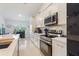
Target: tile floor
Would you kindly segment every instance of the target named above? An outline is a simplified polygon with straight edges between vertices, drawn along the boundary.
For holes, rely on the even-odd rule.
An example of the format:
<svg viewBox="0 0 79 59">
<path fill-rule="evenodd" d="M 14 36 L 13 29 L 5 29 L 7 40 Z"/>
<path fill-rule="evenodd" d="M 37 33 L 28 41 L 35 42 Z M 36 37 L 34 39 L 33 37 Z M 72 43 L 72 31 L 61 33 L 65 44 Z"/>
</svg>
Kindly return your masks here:
<svg viewBox="0 0 79 59">
<path fill-rule="evenodd" d="M 40 49 L 37 48 L 30 39 L 19 39 L 19 56 L 43 56 L 43 55 L 40 50 Z"/>
</svg>

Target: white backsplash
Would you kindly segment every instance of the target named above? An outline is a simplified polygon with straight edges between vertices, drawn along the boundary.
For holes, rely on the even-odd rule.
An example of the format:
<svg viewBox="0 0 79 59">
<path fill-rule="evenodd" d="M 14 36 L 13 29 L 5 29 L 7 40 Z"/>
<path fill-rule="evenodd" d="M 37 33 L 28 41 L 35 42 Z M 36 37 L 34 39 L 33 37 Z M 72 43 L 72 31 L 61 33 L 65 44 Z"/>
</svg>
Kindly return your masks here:
<svg viewBox="0 0 79 59">
<path fill-rule="evenodd" d="M 59 26 L 52 26 L 46 27 L 50 30 L 62 30 L 62 33 L 63 35 L 67 35 L 67 29 L 66 25 L 63 25 Z"/>
</svg>

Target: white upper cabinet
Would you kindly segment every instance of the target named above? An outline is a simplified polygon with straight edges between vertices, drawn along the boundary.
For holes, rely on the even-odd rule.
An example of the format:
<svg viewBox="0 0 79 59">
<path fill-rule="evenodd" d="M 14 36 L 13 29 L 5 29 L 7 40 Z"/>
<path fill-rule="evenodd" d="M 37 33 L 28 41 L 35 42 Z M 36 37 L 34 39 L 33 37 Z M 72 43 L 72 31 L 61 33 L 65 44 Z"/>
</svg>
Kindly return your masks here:
<svg viewBox="0 0 79 59">
<path fill-rule="evenodd" d="M 66 9 L 66 4 L 64 3 L 60 4 L 58 4 L 58 20 L 59 24 L 66 24 L 66 15 L 67 17 L 66 12 L 67 14 Z"/>
<path fill-rule="evenodd" d="M 42 20 L 40 16 L 38 17 L 37 15 L 36 20 L 36 25 L 37 23 L 36 27 L 40 27 L 41 25 L 41 20 Z"/>
<path fill-rule="evenodd" d="M 66 9 L 66 4 L 64 3 L 59 4 L 61 3 L 54 3 L 56 4 L 52 4 L 47 10 L 48 13 L 52 13 L 50 14 L 52 15 L 57 12 L 58 12 L 58 24 L 61 25 L 66 24 L 66 12 L 67 14 Z"/>
<path fill-rule="evenodd" d="M 66 3 L 60 3 L 62 4 L 58 3 L 55 3 L 50 5 L 50 3 L 46 4 L 43 4 L 43 5 L 40 10 L 40 14 L 39 14 L 36 16 L 37 18 L 36 17 L 37 21 L 37 26 L 43 27 L 44 25 L 44 19 L 48 16 L 55 14 L 57 11 L 58 13 L 58 24 L 61 25 L 66 24 Z M 49 5 L 51 6 L 48 6 Z"/>
</svg>

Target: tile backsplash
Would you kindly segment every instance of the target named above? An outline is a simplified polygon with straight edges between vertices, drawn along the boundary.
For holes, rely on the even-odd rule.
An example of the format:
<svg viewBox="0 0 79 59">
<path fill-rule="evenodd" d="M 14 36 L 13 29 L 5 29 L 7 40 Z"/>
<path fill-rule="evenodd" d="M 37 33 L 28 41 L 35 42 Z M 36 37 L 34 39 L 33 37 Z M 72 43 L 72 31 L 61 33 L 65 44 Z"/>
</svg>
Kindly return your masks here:
<svg viewBox="0 0 79 59">
<path fill-rule="evenodd" d="M 51 26 L 47 27 L 49 30 L 62 30 L 62 34 L 65 35 L 67 35 L 67 28 L 65 24 L 64 25 L 58 26 L 53 26 L 49 27 Z"/>
</svg>

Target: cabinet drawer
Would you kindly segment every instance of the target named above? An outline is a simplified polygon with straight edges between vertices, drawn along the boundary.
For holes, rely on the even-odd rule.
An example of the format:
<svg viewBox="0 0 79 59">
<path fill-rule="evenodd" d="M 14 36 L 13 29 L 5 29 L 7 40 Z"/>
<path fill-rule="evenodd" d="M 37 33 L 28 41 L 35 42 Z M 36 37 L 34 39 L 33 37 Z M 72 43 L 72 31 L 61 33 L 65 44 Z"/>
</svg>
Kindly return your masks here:
<svg viewBox="0 0 79 59">
<path fill-rule="evenodd" d="M 56 41 L 51 42 L 53 43 L 52 46 L 53 50 L 52 48 L 52 51 L 53 56 L 66 56 L 66 44 Z"/>
</svg>

